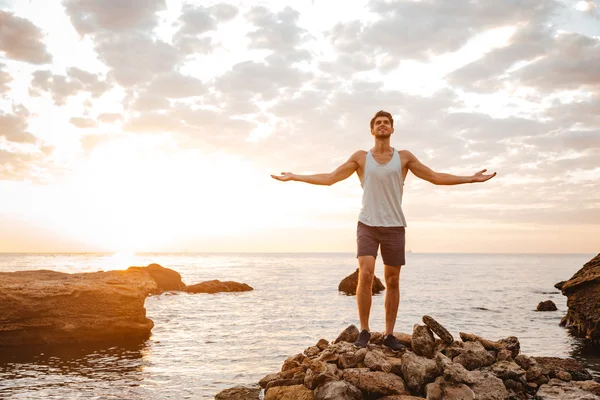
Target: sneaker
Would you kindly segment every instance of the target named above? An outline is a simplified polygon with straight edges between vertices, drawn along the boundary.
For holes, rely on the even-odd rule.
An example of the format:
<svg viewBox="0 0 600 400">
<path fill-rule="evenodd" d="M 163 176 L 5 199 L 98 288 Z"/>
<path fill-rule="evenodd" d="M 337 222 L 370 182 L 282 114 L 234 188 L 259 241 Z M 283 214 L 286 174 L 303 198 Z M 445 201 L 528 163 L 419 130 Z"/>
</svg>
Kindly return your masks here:
<svg viewBox="0 0 600 400">
<path fill-rule="evenodd" d="M 405 350 L 403 349 L 407 348 L 399 342 L 397 338 L 394 335 L 390 334 L 385 337 L 383 341 L 383 345 L 395 351 Z"/>
<path fill-rule="evenodd" d="M 363 348 L 367 347 L 371 336 L 368 330 L 362 330 L 359 334 L 358 338 L 354 343 L 354 345 L 358 347 Z"/>
</svg>

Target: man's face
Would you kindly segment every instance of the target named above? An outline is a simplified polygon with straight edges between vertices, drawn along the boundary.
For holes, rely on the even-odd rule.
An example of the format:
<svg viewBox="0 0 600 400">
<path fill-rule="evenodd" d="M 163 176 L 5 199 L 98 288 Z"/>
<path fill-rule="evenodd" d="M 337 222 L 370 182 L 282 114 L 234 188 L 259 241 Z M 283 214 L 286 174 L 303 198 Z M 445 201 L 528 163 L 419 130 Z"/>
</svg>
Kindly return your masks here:
<svg viewBox="0 0 600 400">
<path fill-rule="evenodd" d="M 388 118 L 384 116 L 380 116 L 375 119 L 371 132 L 374 137 L 378 138 L 389 138 L 394 131 Z"/>
</svg>

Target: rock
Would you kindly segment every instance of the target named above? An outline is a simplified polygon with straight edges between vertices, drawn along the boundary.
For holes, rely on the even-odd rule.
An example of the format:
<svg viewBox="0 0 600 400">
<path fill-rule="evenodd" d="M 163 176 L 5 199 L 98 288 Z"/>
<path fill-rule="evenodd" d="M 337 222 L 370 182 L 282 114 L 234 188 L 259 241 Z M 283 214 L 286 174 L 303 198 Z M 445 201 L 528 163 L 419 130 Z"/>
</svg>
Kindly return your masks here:
<svg viewBox="0 0 600 400">
<path fill-rule="evenodd" d="M 327 370 L 321 372 L 313 371 L 312 369 L 308 369 L 305 376 L 304 381 L 304 385 L 309 389 L 313 390 L 327 382 L 337 381 L 340 379 L 336 375 L 331 373 Z"/>
<path fill-rule="evenodd" d="M 414 353 L 420 356 L 431 358 L 434 356 L 435 346 L 435 340 L 431 331 L 428 326 L 423 326 L 415 324 L 413 328 L 413 332 L 411 346 Z"/>
<path fill-rule="evenodd" d="M 314 396 L 315 400 L 362 400 L 363 398 L 362 392 L 357 388 L 349 383 L 344 381 L 330 381 L 316 388 L 314 392 Z"/>
<path fill-rule="evenodd" d="M 233 387 L 220 392 L 215 396 L 215 400 L 259 400 L 260 388 Z"/>
<path fill-rule="evenodd" d="M 542 373 L 549 376 L 550 378 L 554 378 L 559 371 L 563 371 L 568 372 L 571 376 L 572 380 L 581 381 L 591 380 L 592 376 L 582 364 L 576 360 L 572 359 L 565 359 L 553 357 L 532 357 L 536 361 L 538 366 L 542 369 Z"/>
<path fill-rule="evenodd" d="M 490 371 L 496 376 L 504 381 L 505 380 L 511 380 L 520 381 L 525 378 L 526 371 L 513 361 L 498 361 L 490 367 Z"/>
<path fill-rule="evenodd" d="M 105 342 L 129 340 L 142 340 L 148 338 L 154 323 L 146 317 L 145 300 L 148 295 L 157 289 L 157 284 L 148 272 L 139 270 L 115 271 L 69 274 L 46 270 L 0 273 L 0 345 L 5 346 L 47 344 L 55 345 L 88 342 Z"/>
<path fill-rule="evenodd" d="M 359 360 L 356 354 L 350 353 L 345 353 L 338 356 L 338 366 L 343 369 L 353 368 L 357 366 Z"/>
<path fill-rule="evenodd" d="M 453 361 L 462 365 L 468 370 L 472 370 L 493 364 L 495 360 L 493 356 L 489 354 L 480 342 L 467 342 L 461 350 L 460 354 L 453 359 Z"/>
<path fill-rule="evenodd" d="M 266 386 L 264 391 L 268 391 L 273 388 L 283 386 L 291 386 L 300 385 L 304 383 L 304 378 L 292 378 L 288 379 L 277 379 L 270 381 Z"/>
<path fill-rule="evenodd" d="M 514 359 L 515 362 L 524 369 L 527 370 L 534 364 L 536 364 L 536 361 L 525 355 L 521 354 Z"/>
<path fill-rule="evenodd" d="M 553 286 L 556 288 L 557 288 L 557 289 L 562 291 L 562 289 L 564 285 L 567 282 L 565 281 L 561 281 L 557 283 Z"/>
<path fill-rule="evenodd" d="M 434 360 L 419 356 L 411 352 L 405 352 L 401 358 L 401 371 L 407 385 L 411 393 L 423 393 L 426 384 L 434 381 L 437 377 L 441 375 L 443 371 Z"/>
<path fill-rule="evenodd" d="M 213 294 L 223 292 L 240 292 L 251 291 L 254 289 L 248 285 L 244 283 L 240 283 L 231 281 L 222 282 L 218 280 L 211 280 L 192 285 L 186 287 L 185 292 L 190 293 L 204 293 Z"/>
<path fill-rule="evenodd" d="M 600 397 L 579 387 L 572 382 L 565 382 L 558 379 L 552 379 L 546 384 L 541 385 L 536 394 L 535 399 L 540 400 L 600 400 Z"/>
<path fill-rule="evenodd" d="M 422 317 L 422 321 L 430 328 L 432 332 L 434 332 L 445 344 L 450 345 L 454 342 L 454 337 L 448 332 L 449 331 L 431 317 L 426 315 Z"/>
<path fill-rule="evenodd" d="M 338 286 L 338 290 L 348 295 L 355 295 L 358 282 L 358 277 L 359 269 L 357 268 L 355 272 L 348 276 L 343 279 Z M 375 276 L 373 281 L 372 288 L 372 294 L 378 294 L 382 292 L 385 288 L 380 279 Z"/>
<path fill-rule="evenodd" d="M 600 344 L 600 308 L 596 306 L 600 303 L 600 254 L 588 262 L 576 273 L 567 281 L 562 285 L 561 290 L 563 295 L 567 296 L 567 302 L 568 310 L 567 314 L 561 321 L 561 325 L 565 326 L 578 336 L 583 337 L 589 340 L 593 343 Z"/>
<path fill-rule="evenodd" d="M 425 398 L 408 395 L 392 395 L 390 396 L 385 396 L 378 399 L 379 400 L 425 400 Z"/>
<path fill-rule="evenodd" d="M 259 382 L 259 386 L 263 388 L 265 388 L 268 384 L 270 382 L 281 378 L 279 374 L 280 373 L 272 373 L 274 374 L 269 374 L 262 378 Z"/>
<path fill-rule="evenodd" d="M 387 360 L 385 356 L 382 351 L 383 350 L 377 349 L 373 349 L 368 351 L 364 358 L 363 364 L 372 371 L 376 371 L 391 372 L 391 364 Z"/>
<path fill-rule="evenodd" d="M 147 272 L 155 281 L 157 285 L 157 289 L 150 293 L 152 294 L 159 294 L 168 291 L 179 291 L 184 290 L 186 286 L 179 273 L 171 269 L 165 268 L 158 264 L 153 263 L 145 267 L 131 267 L 127 270 L 142 270 Z"/>
<path fill-rule="evenodd" d="M 459 334 L 461 338 L 464 342 L 477 342 L 481 343 L 486 350 L 494 351 L 497 352 L 506 349 L 511 351 L 511 355 L 513 359 L 519 355 L 520 349 L 520 344 L 518 338 L 513 336 L 505 338 L 495 342 L 480 337 L 476 335 L 460 332 Z"/>
<path fill-rule="evenodd" d="M 551 300 L 547 300 L 539 303 L 536 309 L 536 311 L 557 311 L 557 308 L 555 304 Z"/>
<path fill-rule="evenodd" d="M 335 339 L 334 343 L 338 343 L 342 341 L 353 343 L 358 339 L 359 332 L 358 328 L 354 325 L 349 325 L 345 330 L 341 332 L 339 336 Z"/>
<path fill-rule="evenodd" d="M 313 392 L 302 385 L 294 385 L 290 386 L 281 386 L 272 388 L 267 391 L 264 400 L 314 400 Z"/>
<path fill-rule="evenodd" d="M 375 397 L 379 397 L 387 395 L 408 394 L 406 390 L 404 382 L 402 378 L 392 373 L 381 372 L 379 371 L 373 372 L 369 371 L 367 372 L 361 369 L 345 369 L 343 375 L 343 379 L 363 392 Z"/>
<path fill-rule="evenodd" d="M 507 400 L 509 395 L 507 390 L 504 385 L 503 381 L 491 374 L 478 371 L 473 371 L 471 374 L 475 382 L 470 386 L 474 393 L 477 400 Z"/>
</svg>

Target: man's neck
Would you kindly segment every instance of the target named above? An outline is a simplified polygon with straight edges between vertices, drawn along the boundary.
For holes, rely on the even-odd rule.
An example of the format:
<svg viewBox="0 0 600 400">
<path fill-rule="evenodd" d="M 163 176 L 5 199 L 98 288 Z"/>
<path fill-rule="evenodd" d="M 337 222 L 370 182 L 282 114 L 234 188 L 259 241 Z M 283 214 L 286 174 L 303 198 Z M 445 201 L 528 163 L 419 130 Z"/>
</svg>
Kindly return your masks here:
<svg viewBox="0 0 600 400">
<path fill-rule="evenodd" d="M 387 153 L 393 150 L 390 144 L 390 138 L 385 138 L 387 139 L 377 139 L 375 140 L 375 144 L 372 150 L 372 151 L 380 154 Z"/>
</svg>

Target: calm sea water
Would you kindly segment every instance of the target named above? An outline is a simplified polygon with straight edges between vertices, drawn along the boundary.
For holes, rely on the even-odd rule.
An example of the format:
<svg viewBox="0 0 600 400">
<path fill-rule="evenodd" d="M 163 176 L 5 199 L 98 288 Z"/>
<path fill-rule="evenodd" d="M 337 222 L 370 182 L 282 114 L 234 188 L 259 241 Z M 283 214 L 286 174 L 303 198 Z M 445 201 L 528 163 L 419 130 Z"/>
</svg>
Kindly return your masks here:
<svg viewBox="0 0 600 400">
<path fill-rule="evenodd" d="M 337 292 L 339 281 L 356 269 L 356 261 L 352 254 L 140 254 L 136 255 L 84 254 L 26 255 L 0 253 L 0 271 L 51 269 L 64 272 L 88 272 L 155 263 L 177 270 L 188 285 L 212 279 L 233 280 L 251 285 L 255 291 L 235 294 L 165 294 L 148 298 L 146 302 L 147 314 L 155 323 L 151 338 L 143 343 L 105 348 L 78 346 L 58 349 L 34 348 L 5 351 L 0 356 L 0 398 L 44 398 L 209 399 L 223 389 L 237 385 L 254 384 L 266 374 L 278 371 L 285 359 L 316 343 L 321 337 L 331 341 L 349 324 L 358 324 L 355 299 Z M 525 255 L 407 254 L 407 264 L 401 272 L 401 302 L 396 331 L 410 332 L 423 315 L 430 315 L 446 326 L 457 339 L 459 331 L 473 333 L 494 340 L 513 335 L 520 339 L 522 352 L 529 355 L 571 357 L 581 360 L 599 377 L 600 355 L 587 347 L 557 324 L 567 311 L 566 300 L 552 285 L 571 276 L 595 254 L 569 255 Z M 374 297 L 371 321 L 372 330 L 384 330 L 383 295 Z M 541 313 L 534 311 L 538 303 L 549 299 L 555 302 L 560 311 Z M 377 261 L 376 276 L 383 278 L 381 261 Z"/>
</svg>

